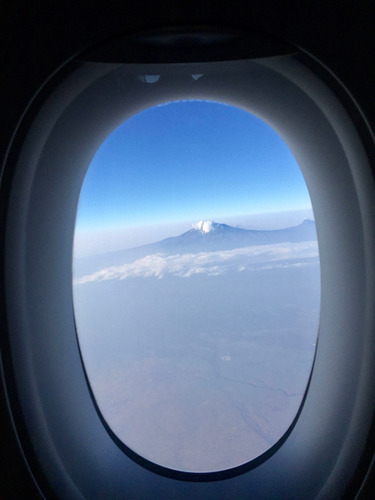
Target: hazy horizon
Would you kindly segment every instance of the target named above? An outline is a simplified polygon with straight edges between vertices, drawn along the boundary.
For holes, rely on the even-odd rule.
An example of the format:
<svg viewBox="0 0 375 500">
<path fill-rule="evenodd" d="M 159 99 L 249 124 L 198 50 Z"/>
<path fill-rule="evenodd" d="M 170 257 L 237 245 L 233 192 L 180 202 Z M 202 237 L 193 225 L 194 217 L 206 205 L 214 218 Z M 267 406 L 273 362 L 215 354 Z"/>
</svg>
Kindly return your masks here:
<svg viewBox="0 0 375 500">
<path fill-rule="evenodd" d="M 74 237 L 74 247 L 73 252 L 74 258 L 78 258 L 98 255 L 109 252 L 113 252 L 152 243 L 171 236 L 176 236 L 191 229 L 198 220 L 190 221 L 183 220 L 183 221 L 172 223 L 164 223 L 151 225 L 130 227 L 132 226 L 110 228 L 93 230 L 80 230 L 76 229 Z M 289 211 L 270 212 L 227 217 L 218 217 L 210 219 L 216 222 L 246 229 L 265 230 L 281 229 L 298 225 L 306 219 L 314 220 L 312 208 Z M 200 220 L 207 220 L 203 216 Z"/>
</svg>

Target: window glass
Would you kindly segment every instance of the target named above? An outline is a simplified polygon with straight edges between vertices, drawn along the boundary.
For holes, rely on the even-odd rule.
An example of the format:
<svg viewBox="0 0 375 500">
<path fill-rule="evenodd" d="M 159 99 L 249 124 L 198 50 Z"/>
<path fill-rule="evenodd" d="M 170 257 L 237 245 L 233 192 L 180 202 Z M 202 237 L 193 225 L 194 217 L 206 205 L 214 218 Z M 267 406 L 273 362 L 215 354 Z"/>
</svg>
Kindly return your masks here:
<svg viewBox="0 0 375 500">
<path fill-rule="evenodd" d="M 287 431 L 300 407 L 312 366 L 318 330 L 320 298 L 320 273 L 318 247 L 311 203 L 305 182 L 293 155 L 278 134 L 260 119 L 246 111 L 223 103 L 207 101 L 176 101 L 147 109 L 127 120 L 106 139 L 93 158 L 82 187 L 77 214 L 73 262 L 73 293 L 77 333 L 84 363 L 96 402 L 108 425 L 126 446 L 148 460 L 172 469 L 193 472 L 209 472 L 229 469 L 256 458 L 273 446 Z"/>
</svg>

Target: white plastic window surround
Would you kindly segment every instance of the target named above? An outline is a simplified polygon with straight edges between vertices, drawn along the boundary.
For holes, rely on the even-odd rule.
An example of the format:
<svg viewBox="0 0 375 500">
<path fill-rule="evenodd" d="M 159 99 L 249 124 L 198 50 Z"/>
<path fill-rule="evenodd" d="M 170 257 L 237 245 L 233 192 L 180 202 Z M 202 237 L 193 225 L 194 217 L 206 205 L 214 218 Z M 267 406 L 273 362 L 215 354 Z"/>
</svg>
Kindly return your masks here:
<svg viewBox="0 0 375 500">
<path fill-rule="evenodd" d="M 374 389 L 371 382 L 373 345 L 371 309 L 374 300 L 372 259 L 374 254 L 374 193 L 366 156 L 357 133 L 343 107 L 330 91 L 313 73 L 292 56 L 255 61 L 162 65 L 155 66 L 82 64 L 63 80 L 36 115 L 24 142 L 15 171 L 10 195 L 6 254 L 9 334 L 17 387 L 25 422 L 34 452 L 52 488 L 61 499 L 96 498 L 231 498 L 236 491 L 236 498 L 339 498 L 356 466 L 363 448 L 373 409 Z M 71 261 L 75 214 L 81 184 L 92 156 L 105 137 L 127 117 L 154 104 L 180 98 L 204 98 L 224 101 L 251 111 L 271 125 L 288 144 L 303 171 L 313 204 L 318 233 L 322 280 L 321 323 L 315 363 L 305 402 L 290 432 L 262 459 L 223 475 L 188 475 L 166 470 L 141 460 L 122 448 L 106 427 L 90 395 L 79 353 L 74 325 L 71 285 Z M 149 83 L 142 75 L 160 75 L 159 79 Z M 202 73 L 201 79 L 190 77 Z"/>
</svg>

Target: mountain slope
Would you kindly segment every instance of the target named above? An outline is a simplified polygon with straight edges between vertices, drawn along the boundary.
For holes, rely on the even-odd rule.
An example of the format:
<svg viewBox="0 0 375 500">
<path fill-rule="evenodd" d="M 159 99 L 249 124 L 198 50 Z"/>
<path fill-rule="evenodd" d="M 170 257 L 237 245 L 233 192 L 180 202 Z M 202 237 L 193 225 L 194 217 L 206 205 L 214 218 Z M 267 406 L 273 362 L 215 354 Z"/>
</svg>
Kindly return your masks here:
<svg viewBox="0 0 375 500">
<path fill-rule="evenodd" d="M 178 236 L 166 238 L 158 242 L 120 251 L 107 253 L 99 255 L 75 259 L 74 264 L 74 274 L 76 278 L 106 267 L 121 265 L 149 255 L 160 253 L 170 255 L 220 251 L 252 246 L 269 245 L 280 243 L 289 242 L 316 241 L 315 221 L 304 220 L 300 225 L 277 230 L 249 230 L 209 221 L 201 221 L 193 226 L 190 230 Z"/>
<path fill-rule="evenodd" d="M 315 224 L 313 221 L 305 220 L 299 225 L 294 227 L 277 230 L 249 230 L 230 226 L 209 221 L 201 221 L 190 230 L 179 236 L 168 238 L 156 243 L 137 248 L 142 252 L 145 251 L 145 255 L 160 252 L 169 254 L 182 253 L 195 253 L 205 251 L 210 251 L 227 250 L 251 246 L 266 245 L 284 242 L 295 242 L 316 240 Z"/>
</svg>

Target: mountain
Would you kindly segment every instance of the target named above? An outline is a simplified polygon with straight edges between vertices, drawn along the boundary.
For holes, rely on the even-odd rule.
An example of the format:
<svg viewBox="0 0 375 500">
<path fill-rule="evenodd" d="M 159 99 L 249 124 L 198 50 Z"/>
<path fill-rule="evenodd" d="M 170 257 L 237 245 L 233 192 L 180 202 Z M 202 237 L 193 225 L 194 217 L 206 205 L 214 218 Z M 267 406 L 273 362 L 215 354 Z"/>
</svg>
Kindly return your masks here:
<svg viewBox="0 0 375 500">
<path fill-rule="evenodd" d="M 201 221 L 193 225 L 192 229 L 178 236 L 166 238 L 158 242 L 120 251 L 107 253 L 99 255 L 75 259 L 74 264 L 74 272 L 75 278 L 107 267 L 121 265 L 149 255 L 160 253 L 169 255 L 219 251 L 252 246 L 267 245 L 289 242 L 316 241 L 316 235 L 315 222 L 311 220 L 304 220 L 300 225 L 277 230 L 248 230 L 210 221 Z"/>
<path fill-rule="evenodd" d="M 138 247 L 143 256 L 155 253 L 180 254 L 227 250 L 251 246 L 266 245 L 284 242 L 294 242 L 316 240 L 315 222 L 309 220 L 305 220 L 298 226 L 276 230 L 250 230 L 228 226 L 230 225 L 216 223 L 212 221 L 201 221 L 194 225 L 192 229 L 176 237 L 171 237 L 149 245 Z"/>
</svg>

